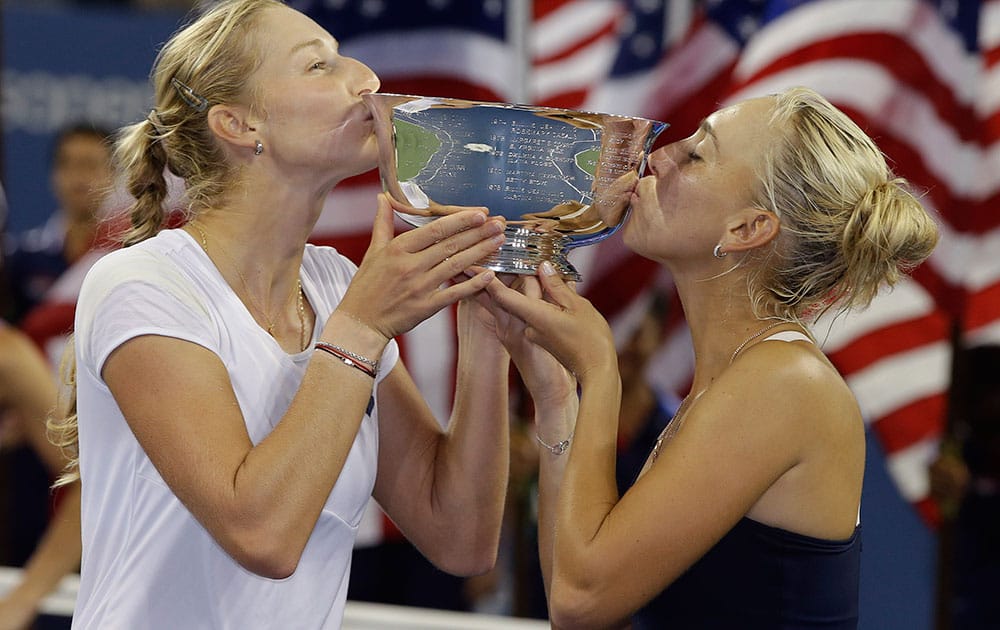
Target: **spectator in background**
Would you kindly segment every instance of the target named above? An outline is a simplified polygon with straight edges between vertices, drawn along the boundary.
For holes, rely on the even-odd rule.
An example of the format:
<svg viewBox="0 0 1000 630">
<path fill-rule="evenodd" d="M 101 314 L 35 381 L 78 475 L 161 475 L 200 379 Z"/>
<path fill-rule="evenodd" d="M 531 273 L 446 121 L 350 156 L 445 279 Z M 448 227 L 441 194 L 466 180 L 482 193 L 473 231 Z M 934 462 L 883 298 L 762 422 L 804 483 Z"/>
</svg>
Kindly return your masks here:
<svg viewBox="0 0 1000 630">
<path fill-rule="evenodd" d="M 658 291 L 650 295 L 648 307 L 626 341 L 618 352 L 618 363 L 622 389 L 621 404 L 619 412 L 616 469 L 616 477 L 619 493 L 624 494 L 636 479 L 657 439 L 669 422 L 679 405 L 676 395 L 668 392 L 657 391 L 650 383 L 647 372 L 651 359 L 664 341 L 665 328 L 668 311 L 667 297 Z"/>
<path fill-rule="evenodd" d="M 59 207 L 44 225 L 8 239 L 3 269 L 10 286 L 10 301 L 4 311 L 24 334 L 40 348 L 49 361 L 49 376 L 53 379 L 72 325 L 79 288 L 86 270 L 110 248 L 110 224 L 104 221 L 104 210 L 113 182 L 109 131 L 81 122 L 67 125 L 55 137 L 50 164 L 50 183 Z M 50 522 L 52 499 L 50 489 L 55 469 L 35 442 L 9 440 L 0 454 L 0 474 L 17 482 L 0 487 L 0 505 L 6 514 L 17 513 L 18 519 L 8 519 L 3 531 L 3 547 L 0 551 L 0 563 L 18 566 L 25 564 L 38 545 Z M 8 432 L 27 435 L 35 423 L 31 417 L 14 414 L 5 421 Z"/>
<path fill-rule="evenodd" d="M 28 449 L 37 454 L 46 465 L 51 481 L 66 464 L 65 456 L 46 438 L 45 419 L 56 404 L 56 384 L 48 365 L 36 347 L 24 334 L 0 320 L 0 449 L 7 450 L 11 447 Z M 36 617 L 41 600 L 55 588 L 64 576 L 78 568 L 81 552 L 79 507 L 80 503 L 79 482 L 62 488 L 56 502 L 50 493 L 42 490 L 46 508 L 54 504 L 55 510 L 47 530 L 25 564 L 21 581 L 0 599 L 0 630 L 20 630 L 28 627 Z M 5 505 L 0 521 L 8 525 L 22 521 L 25 516 L 19 505 Z M 20 485 L 23 477 L 4 474 L 2 478 L 6 485 Z M 9 487 L 7 495 L 18 497 L 20 488 Z"/>
<path fill-rule="evenodd" d="M 945 606 L 951 630 L 972 630 L 1000 628 L 1000 521 L 1000 345 L 983 345 L 966 349 L 960 353 L 955 387 L 957 416 L 950 439 L 945 440 L 940 456 L 930 467 L 931 493 L 938 502 L 946 519 L 952 520 L 950 546 L 945 546 L 946 579 L 951 587 Z"/>
<path fill-rule="evenodd" d="M 102 232 L 102 209 L 112 188 L 112 176 L 110 135 L 107 130 L 84 123 L 74 123 L 61 130 L 54 141 L 50 170 L 50 184 L 59 206 L 44 225 L 11 237 L 6 248 L 6 267 L 14 302 L 11 316 L 17 324 L 29 310 L 41 302 L 59 277 L 72 265 L 104 240 L 105 236 Z"/>
</svg>

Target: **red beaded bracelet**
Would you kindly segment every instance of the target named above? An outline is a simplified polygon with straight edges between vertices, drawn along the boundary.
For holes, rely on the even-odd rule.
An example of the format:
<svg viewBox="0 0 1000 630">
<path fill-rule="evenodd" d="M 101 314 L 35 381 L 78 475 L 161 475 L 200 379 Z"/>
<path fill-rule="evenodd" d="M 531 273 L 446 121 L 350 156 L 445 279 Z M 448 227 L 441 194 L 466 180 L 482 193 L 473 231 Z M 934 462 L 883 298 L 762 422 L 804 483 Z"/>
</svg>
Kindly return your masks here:
<svg viewBox="0 0 1000 630">
<path fill-rule="evenodd" d="M 345 364 L 359 370 L 372 378 L 376 378 L 376 367 L 366 364 L 353 357 L 348 355 L 346 351 L 334 345 L 324 342 L 316 342 L 315 349 L 325 352 L 337 358 Z"/>
</svg>

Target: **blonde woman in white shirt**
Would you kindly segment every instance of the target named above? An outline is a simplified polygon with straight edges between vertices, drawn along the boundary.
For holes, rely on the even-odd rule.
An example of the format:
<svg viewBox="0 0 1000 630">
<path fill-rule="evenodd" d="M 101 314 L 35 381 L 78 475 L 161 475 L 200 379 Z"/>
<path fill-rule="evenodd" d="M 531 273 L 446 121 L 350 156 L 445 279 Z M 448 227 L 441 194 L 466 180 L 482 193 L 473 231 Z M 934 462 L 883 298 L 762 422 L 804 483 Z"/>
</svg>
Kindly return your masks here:
<svg viewBox="0 0 1000 630">
<path fill-rule="evenodd" d="M 371 494 L 424 554 L 445 571 L 469 576 L 492 568 L 497 550 L 508 464 L 506 394 L 508 355 L 496 339 L 493 317 L 470 299 L 493 279 L 490 272 L 462 273 L 501 244 L 503 223 L 480 209 L 463 210 L 394 238 L 390 202 L 380 195 L 370 248 L 358 269 L 334 250 L 305 244 L 330 189 L 344 179 L 375 167 L 376 147 L 371 118 L 360 97 L 379 88 L 378 78 L 363 64 L 339 54 L 336 40 L 308 17 L 274 0 L 242 0 L 220 4 L 177 33 L 163 48 L 154 67 L 155 107 L 146 120 L 123 130 L 115 152 L 135 201 L 126 247 L 105 257 L 90 271 L 80 296 L 75 330 L 77 411 L 62 427 L 69 443 L 77 430 L 82 488 L 83 563 L 74 628 L 336 628 L 341 625 L 354 531 Z M 443 432 L 399 359 L 394 337 L 455 301 L 458 308 L 459 364 L 453 416 Z M 191 215 L 182 229 L 164 229 L 165 168 L 185 180 Z"/>
</svg>

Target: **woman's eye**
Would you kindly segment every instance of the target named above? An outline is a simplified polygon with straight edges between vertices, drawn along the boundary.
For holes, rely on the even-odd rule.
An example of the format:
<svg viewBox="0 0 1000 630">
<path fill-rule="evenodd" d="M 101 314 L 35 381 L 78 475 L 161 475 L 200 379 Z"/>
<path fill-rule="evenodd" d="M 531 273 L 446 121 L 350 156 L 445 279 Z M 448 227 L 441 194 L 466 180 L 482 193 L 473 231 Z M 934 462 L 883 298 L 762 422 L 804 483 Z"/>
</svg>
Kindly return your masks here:
<svg viewBox="0 0 1000 630">
<path fill-rule="evenodd" d="M 311 65 L 310 69 L 315 70 L 317 70 L 325 68 L 326 66 L 325 62 L 321 61 L 316 61 Z"/>
<path fill-rule="evenodd" d="M 688 159 L 692 161 L 699 161 L 701 160 L 701 156 L 699 155 L 694 151 L 689 151 L 688 155 Z"/>
</svg>

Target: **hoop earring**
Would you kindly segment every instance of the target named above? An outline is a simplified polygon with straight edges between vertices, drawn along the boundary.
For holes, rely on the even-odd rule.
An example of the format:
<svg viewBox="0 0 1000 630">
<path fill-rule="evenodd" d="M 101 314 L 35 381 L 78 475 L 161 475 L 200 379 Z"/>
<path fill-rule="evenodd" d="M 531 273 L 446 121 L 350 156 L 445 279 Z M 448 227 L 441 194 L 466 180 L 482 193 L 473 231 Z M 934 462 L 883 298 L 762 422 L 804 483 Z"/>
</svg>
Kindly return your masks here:
<svg viewBox="0 0 1000 630">
<path fill-rule="evenodd" d="M 721 243 L 717 244 L 713 250 L 713 256 L 720 259 L 726 257 L 728 254 L 728 252 L 721 252 Z"/>
<path fill-rule="evenodd" d="M 257 156 L 261 155 L 263 151 L 263 146 L 262 142 L 258 139 L 255 143 L 254 155 Z"/>
</svg>

